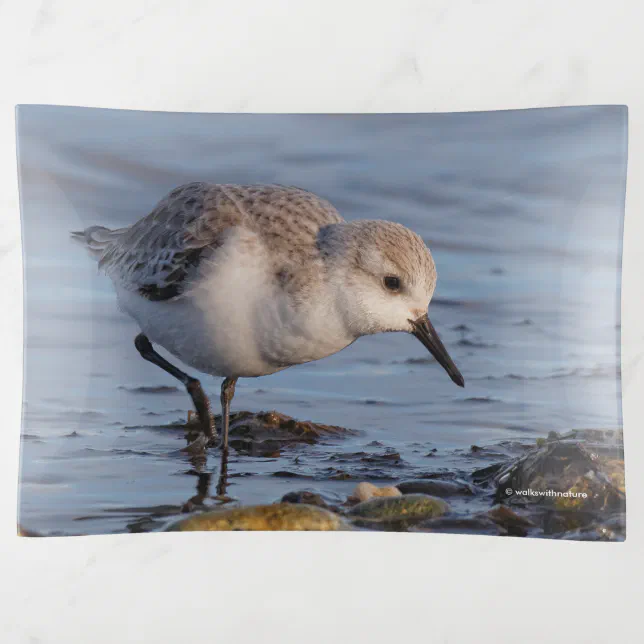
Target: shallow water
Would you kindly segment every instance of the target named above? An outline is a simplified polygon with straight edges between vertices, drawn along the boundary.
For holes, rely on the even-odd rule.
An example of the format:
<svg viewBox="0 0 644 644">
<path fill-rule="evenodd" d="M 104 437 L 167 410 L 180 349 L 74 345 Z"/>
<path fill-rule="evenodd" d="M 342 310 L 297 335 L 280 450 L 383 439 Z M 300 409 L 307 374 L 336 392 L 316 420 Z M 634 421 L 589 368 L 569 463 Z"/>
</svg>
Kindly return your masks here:
<svg viewBox="0 0 644 644">
<path fill-rule="evenodd" d="M 110 282 L 69 238 L 69 231 L 95 224 L 122 227 L 145 215 L 168 190 L 186 181 L 291 184 L 311 190 L 332 201 L 346 218 L 383 218 L 401 222 L 420 233 L 433 251 L 440 277 L 429 315 L 466 380 L 466 389 L 458 389 L 415 339 L 399 333 L 363 338 L 335 356 L 266 377 L 239 381 L 233 409 L 276 410 L 295 417 L 360 430 L 354 437 L 284 452 L 277 459 L 231 455 L 229 494 L 243 503 L 272 502 L 291 490 L 310 489 L 341 501 L 360 480 L 396 480 L 439 472 L 464 474 L 489 462 L 470 445 L 495 446 L 502 441 L 532 442 L 552 430 L 621 427 L 619 364 L 619 274 L 626 166 L 626 113 L 621 108 L 572 108 L 474 114 L 334 116 L 196 115 L 24 107 L 19 110 L 19 153 L 25 263 L 25 384 L 19 521 L 28 528 L 52 535 L 119 532 L 156 527 L 145 517 L 174 514 L 194 494 L 199 479 L 189 458 L 178 451 L 185 443 L 182 432 L 163 426 L 186 419 L 190 399 L 166 373 L 142 360 L 134 348 L 135 324 L 118 311 Z M 400 454 L 400 460 L 340 456 L 359 452 Z M 216 402 L 220 381 L 204 376 L 201 381 Z M 218 472 L 219 460 L 214 450 L 202 472 Z M 345 481 L 339 471 L 357 477 Z"/>
</svg>

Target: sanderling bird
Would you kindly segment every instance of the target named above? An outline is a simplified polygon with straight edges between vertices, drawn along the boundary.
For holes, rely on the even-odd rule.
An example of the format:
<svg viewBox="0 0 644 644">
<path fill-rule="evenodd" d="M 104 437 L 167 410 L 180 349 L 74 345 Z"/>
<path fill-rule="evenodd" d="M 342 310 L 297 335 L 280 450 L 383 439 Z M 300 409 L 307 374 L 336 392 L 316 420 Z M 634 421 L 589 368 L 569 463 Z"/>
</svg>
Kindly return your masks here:
<svg viewBox="0 0 644 644">
<path fill-rule="evenodd" d="M 72 235 L 85 245 L 114 283 L 120 308 L 136 321 L 142 331 L 133 342 L 143 358 L 157 365 L 183 383 L 191 397 L 201 426 L 203 444 L 213 444 L 216 434 L 209 401 L 197 379 L 183 372 L 154 350 L 153 342 L 198 371 L 225 378 L 221 387 L 222 422 L 220 445 L 227 450 L 230 405 L 238 378 L 262 376 L 334 354 L 363 336 L 384 332 L 409 332 L 418 338 L 459 387 L 465 382 L 428 318 L 427 309 L 435 289 L 437 273 L 430 251 L 416 233 L 397 223 L 378 220 L 345 221 L 329 202 L 304 189 L 274 185 L 227 185 L 198 182 L 183 185 L 173 190 L 147 215 L 129 227 L 112 230 L 98 225 Z"/>
</svg>

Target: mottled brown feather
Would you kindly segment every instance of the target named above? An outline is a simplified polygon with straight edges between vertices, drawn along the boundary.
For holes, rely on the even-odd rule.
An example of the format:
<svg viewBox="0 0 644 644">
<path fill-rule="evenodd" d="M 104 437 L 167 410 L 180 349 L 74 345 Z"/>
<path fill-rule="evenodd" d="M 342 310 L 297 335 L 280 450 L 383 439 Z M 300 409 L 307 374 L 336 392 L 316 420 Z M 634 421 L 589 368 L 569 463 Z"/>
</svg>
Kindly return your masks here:
<svg viewBox="0 0 644 644">
<path fill-rule="evenodd" d="M 117 273 L 122 283 L 151 299 L 167 299 L 178 296 L 189 284 L 203 258 L 208 256 L 221 244 L 224 233 L 235 226 L 255 232 L 274 257 L 286 258 L 274 266 L 275 279 L 285 288 L 297 290 L 298 275 L 297 266 L 308 265 L 314 270 L 316 263 L 322 269 L 322 262 L 316 242 L 320 228 L 345 221 L 330 203 L 314 194 L 298 188 L 273 185 L 232 185 L 197 182 L 179 186 L 162 199 L 149 214 L 128 228 L 112 231 L 113 237 L 106 245 L 98 263 L 109 273 Z"/>
</svg>

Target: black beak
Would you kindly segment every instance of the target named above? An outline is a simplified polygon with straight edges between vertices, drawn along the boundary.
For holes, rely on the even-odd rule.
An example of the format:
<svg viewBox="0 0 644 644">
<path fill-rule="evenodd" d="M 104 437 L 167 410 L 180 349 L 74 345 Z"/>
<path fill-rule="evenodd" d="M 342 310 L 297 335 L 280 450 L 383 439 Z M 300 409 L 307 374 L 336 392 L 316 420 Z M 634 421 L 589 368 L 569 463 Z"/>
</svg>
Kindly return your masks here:
<svg viewBox="0 0 644 644">
<path fill-rule="evenodd" d="M 461 387 L 464 387 L 464 378 L 450 357 L 446 349 L 430 321 L 427 313 L 416 320 L 409 320 L 413 328 L 412 332 L 429 351 L 437 361 L 446 371 L 454 383 Z"/>
</svg>

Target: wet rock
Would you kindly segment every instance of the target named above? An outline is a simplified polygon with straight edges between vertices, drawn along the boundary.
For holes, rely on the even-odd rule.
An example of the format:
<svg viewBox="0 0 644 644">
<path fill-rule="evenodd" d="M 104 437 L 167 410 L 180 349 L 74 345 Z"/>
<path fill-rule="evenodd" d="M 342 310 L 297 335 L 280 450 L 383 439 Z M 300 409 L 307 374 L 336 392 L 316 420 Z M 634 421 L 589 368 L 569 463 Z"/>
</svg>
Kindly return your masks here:
<svg viewBox="0 0 644 644">
<path fill-rule="evenodd" d="M 404 494 L 412 494 L 417 493 L 440 497 L 446 497 L 458 495 L 463 495 L 470 496 L 475 494 L 475 488 L 467 482 L 458 480 L 423 479 L 419 480 L 410 480 L 399 483 L 395 486 Z"/>
<path fill-rule="evenodd" d="M 537 504 L 541 507 L 562 510 L 615 512 L 625 510 L 624 479 L 624 459 L 607 458 L 594 451 L 589 451 L 583 443 L 555 440 L 533 450 L 503 468 L 495 477 L 497 501 L 514 505 L 524 505 Z"/>
<path fill-rule="evenodd" d="M 615 536 L 613 533 L 605 531 L 605 528 L 595 527 L 591 527 L 589 528 L 581 529 L 565 533 L 558 538 L 565 540 L 588 541 L 624 541 L 624 536 Z"/>
<path fill-rule="evenodd" d="M 328 461 L 332 461 L 341 463 L 350 462 L 359 462 L 364 458 L 370 455 L 368 452 L 362 451 L 357 452 L 339 452 L 330 454 L 327 458 Z"/>
<path fill-rule="evenodd" d="M 531 442 L 522 440 L 502 440 L 496 446 L 502 448 L 504 453 L 509 457 L 523 456 L 527 452 L 534 448 L 535 444 Z M 520 427 L 514 425 L 513 429 L 516 431 L 522 431 Z"/>
<path fill-rule="evenodd" d="M 405 465 L 399 452 L 388 450 L 381 454 L 370 453 L 362 451 L 358 452 L 340 453 L 333 454 L 328 457 L 330 461 L 354 463 L 364 463 L 376 465 L 397 466 Z"/>
<path fill-rule="evenodd" d="M 566 540 L 601 541 L 625 541 L 625 524 L 623 515 L 616 515 L 603 522 L 577 529 L 569 531 L 559 537 Z"/>
<path fill-rule="evenodd" d="M 623 495 L 625 495 L 625 476 L 624 459 L 604 459 L 601 463 L 601 469 L 603 474 L 607 476 L 613 486 Z"/>
<path fill-rule="evenodd" d="M 328 510 L 335 511 L 335 508 L 330 507 L 322 496 L 316 493 L 304 490 L 302 491 L 296 491 L 288 493 L 282 497 L 280 503 L 305 504 L 324 508 Z"/>
<path fill-rule="evenodd" d="M 264 456 L 276 453 L 284 447 L 305 443 L 313 444 L 323 439 L 344 437 L 358 433 L 343 427 L 319 424 L 307 421 L 300 421 L 275 411 L 253 413 L 244 411 L 231 414 L 230 421 L 229 439 L 231 447 L 240 453 L 253 455 Z M 195 415 L 192 415 L 185 426 L 188 432 L 188 441 L 193 433 L 199 433 L 199 426 Z M 219 433 L 221 425 L 221 416 L 214 416 L 215 424 Z"/>
<path fill-rule="evenodd" d="M 498 472 L 505 467 L 505 463 L 501 462 L 482 468 L 476 470 L 472 472 L 471 477 L 473 481 L 476 485 L 481 485 L 485 486 L 490 484 Z"/>
<path fill-rule="evenodd" d="M 415 523 L 445 514 L 449 510 L 449 506 L 441 499 L 422 494 L 411 494 L 398 497 L 380 498 L 374 498 L 356 505 L 348 512 L 348 516 L 353 520 L 356 525 L 378 529 L 404 530 Z"/>
<path fill-rule="evenodd" d="M 400 454 L 397 452 L 387 452 L 383 454 L 370 454 L 362 457 L 361 460 L 366 463 L 384 465 L 394 465 L 396 466 L 404 464 Z"/>
<path fill-rule="evenodd" d="M 279 504 L 254 506 L 202 513 L 177 522 L 168 527 L 166 531 L 284 531 L 331 531 L 351 528 L 340 516 L 322 508 L 306 504 L 278 503 Z"/>
<path fill-rule="evenodd" d="M 507 455 L 500 449 L 501 445 L 495 446 L 496 450 L 488 446 L 482 447 L 474 444 L 471 445 L 469 451 L 465 454 L 469 457 L 484 459 L 493 459 L 497 460 L 507 458 Z"/>
<path fill-rule="evenodd" d="M 393 497 L 402 495 L 401 491 L 396 487 L 388 486 L 380 488 L 368 482 L 360 482 L 355 488 L 349 498 L 349 501 L 363 502 L 376 497 Z"/>
<path fill-rule="evenodd" d="M 530 530 L 534 528 L 535 524 L 529 519 L 518 514 L 505 506 L 498 504 L 486 513 L 487 517 L 505 530 L 508 535 L 515 536 L 526 536 Z"/>
<path fill-rule="evenodd" d="M 564 533 L 580 529 L 585 526 L 592 525 L 596 515 L 591 512 L 579 512 L 555 511 L 548 509 L 540 513 L 536 507 L 533 516 L 535 521 L 539 522 L 545 536 L 556 536 L 560 537 Z"/>
<path fill-rule="evenodd" d="M 562 538 L 566 535 L 571 539 L 576 539 L 573 534 L 579 535 L 579 540 L 625 540 L 625 513 L 618 513 L 607 518 L 596 512 L 571 511 L 547 511 L 535 516 L 540 520 L 544 535 L 555 538 Z M 592 536 L 597 533 L 596 538 Z"/>
<path fill-rule="evenodd" d="M 293 478 L 308 479 L 312 479 L 312 476 L 286 470 L 279 470 L 272 473 L 271 475 L 275 477 L 282 478 Z"/>
<path fill-rule="evenodd" d="M 416 526 L 412 527 L 410 531 L 446 533 L 467 534 L 501 536 L 507 536 L 508 532 L 500 525 L 488 517 L 481 515 L 477 515 L 472 517 L 440 517 L 424 521 Z"/>
<path fill-rule="evenodd" d="M 229 440 L 229 446 L 240 454 L 256 457 L 273 458 L 279 457 L 283 448 L 291 444 L 294 441 L 286 440 L 279 440 L 269 439 L 261 441 L 255 441 L 248 438 L 242 439 L 233 439 Z"/>
</svg>

